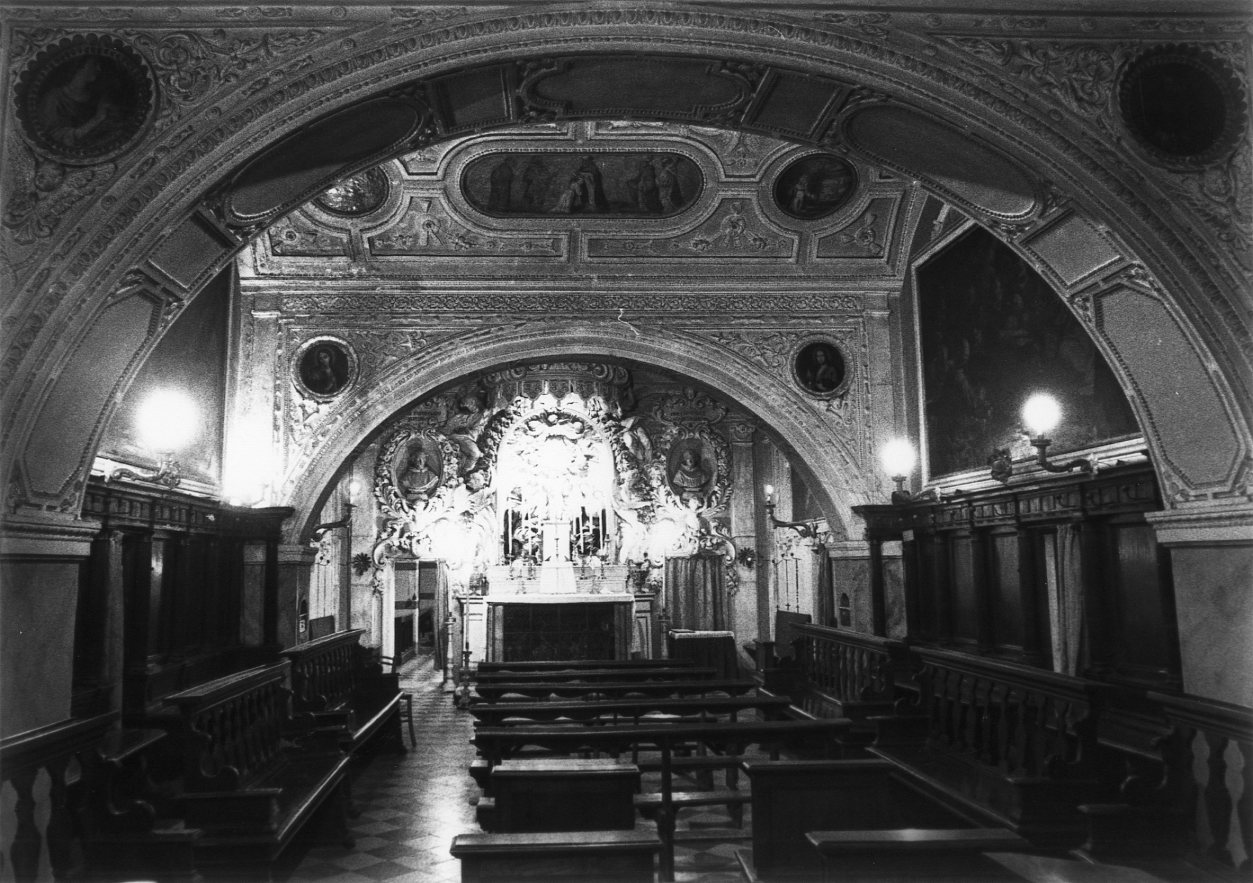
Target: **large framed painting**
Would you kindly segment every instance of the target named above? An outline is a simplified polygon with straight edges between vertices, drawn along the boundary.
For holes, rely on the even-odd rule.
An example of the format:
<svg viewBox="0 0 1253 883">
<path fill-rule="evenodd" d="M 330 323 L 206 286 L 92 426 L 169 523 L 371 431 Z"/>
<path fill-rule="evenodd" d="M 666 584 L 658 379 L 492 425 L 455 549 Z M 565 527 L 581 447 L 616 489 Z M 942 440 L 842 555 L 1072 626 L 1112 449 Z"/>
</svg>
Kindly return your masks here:
<svg viewBox="0 0 1253 883">
<path fill-rule="evenodd" d="M 1025 454 L 1032 453 L 1021 432 L 1021 405 L 1032 392 L 1049 392 L 1061 402 L 1064 418 L 1052 436 L 1054 451 L 1063 452 L 1138 433 L 1138 427 L 1128 402 L 1113 373 L 1085 330 L 1043 278 L 1006 246 L 982 228 L 971 229 L 921 264 L 916 271 L 917 310 L 923 396 L 922 407 L 928 478 L 985 467 L 993 451 L 1005 448 Z"/>
</svg>

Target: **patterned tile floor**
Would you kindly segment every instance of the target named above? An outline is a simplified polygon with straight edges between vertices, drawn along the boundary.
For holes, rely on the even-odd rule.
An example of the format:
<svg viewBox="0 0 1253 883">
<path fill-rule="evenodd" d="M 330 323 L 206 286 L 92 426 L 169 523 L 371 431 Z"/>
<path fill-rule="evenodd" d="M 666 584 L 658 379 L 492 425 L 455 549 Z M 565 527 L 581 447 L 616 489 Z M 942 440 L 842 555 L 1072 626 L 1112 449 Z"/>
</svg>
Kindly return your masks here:
<svg viewBox="0 0 1253 883">
<path fill-rule="evenodd" d="M 470 741 L 473 721 L 468 712 L 456 709 L 429 657 L 420 657 L 401 670 L 402 686 L 414 694 L 413 713 L 417 747 L 402 755 L 378 754 L 362 760 L 353 776 L 354 800 L 361 814 L 351 822 L 356 841 L 353 849 L 336 844 L 294 845 L 286 857 L 286 870 L 276 869 L 275 879 L 297 883 L 460 883 L 460 864 L 448 851 L 456 834 L 479 831 L 472 803 L 479 791 L 467 771 L 475 753 Z M 1003 868 L 1005 881 L 1040 883 L 1160 883 L 1173 880 L 1214 880 L 1208 875 L 1178 877 L 1178 868 L 1126 867 L 1093 864 L 1071 856 L 1051 856 L 1004 853 L 991 856 L 997 866 L 991 876 L 1000 883 Z M 747 848 L 751 821 L 746 807 L 742 838 L 676 848 L 676 883 L 730 883 L 741 880 L 734 855 L 737 849 Z M 706 829 L 727 829 L 730 824 L 724 808 L 686 809 L 679 816 L 680 837 Z M 929 880 L 922 868 L 916 868 L 899 883 Z"/>
</svg>

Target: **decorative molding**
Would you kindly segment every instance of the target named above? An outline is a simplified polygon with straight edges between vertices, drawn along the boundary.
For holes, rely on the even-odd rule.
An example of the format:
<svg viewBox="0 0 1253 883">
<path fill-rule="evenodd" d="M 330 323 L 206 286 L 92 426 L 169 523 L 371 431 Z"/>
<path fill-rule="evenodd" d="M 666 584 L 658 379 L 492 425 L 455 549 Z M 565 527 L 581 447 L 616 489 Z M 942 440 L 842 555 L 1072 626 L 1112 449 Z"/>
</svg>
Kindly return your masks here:
<svg viewBox="0 0 1253 883">
<path fill-rule="evenodd" d="M 1094 116 L 1108 112 L 1115 74 L 1121 63 L 1124 50 L 1122 46 L 1078 41 L 1071 43 L 1003 37 L 973 36 L 948 38 L 947 42 L 961 51 L 997 65 L 1030 84 L 1032 93 L 1047 95 L 1082 116 Z"/>
<path fill-rule="evenodd" d="M 753 200 L 745 197 L 728 197 L 722 199 L 711 217 L 694 230 L 694 234 L 663 238 L 653 237 L 622 238 L 598 237 L 588 239 L 587 254 L 589 259 L 638 257 L 737 258 L 788 259 L 797 257 L 797 236 L 780 235 L 767 224 Z"/>
<path fill-rule="evenodd" d="M 490 256 L 497 257 L 560 257 L 564 252 L 564 236 L 532 237 L 509 235 L 485 235 L 454 221 L 440 198 L 410 197 L 408 207 L 392 227 L 367 239 L 370 253 L 375 256 L 456 257 Z"/>
<path fill-rule="evenodd" d="M 702 316 L 742 314 L 775 316 L 812 313 L 825 315 L 860 314 L 866 305 L 862 295 L 819 292 L 792 294 L 761 292 L 746 294 L 690 294 L 678 291 L 596 293 L 592 292 L 435 292 L 419 294 L 328 293 L 283 295 L 279 307 L 284 313 L 333 315 L 395 313 L 399 314 L 448 313 L 465 316 L 538 313 L 556 315 L 628 311 L 633 316 L 644 314 L 668 315 L 690 313 Z"/>
<path fill-rule="evenodd" d="M 42 267 L 33 265 L 16 302 L 28 297 L 34 309 L 14 322 L 17 331 L 4 362 L 7 399 L 16 407 L 27 407 L 37 380 L 54 359 L 52 343 L 31 357 L 28 349 L 40 339 L 50 340 L 52 327 L 73 329 L 93 303 L 90 296 L 115 280 L 152 231 L 171 228 L 169 215 L 150 207 L 157 200 L 176 204 L 184 194 L 202 192 L 204 181 L 221 170 L 202 161 L 225 144 L 244 143 L 248 128 L 263 119 L 280 126 L 285 118 L 269 117 L 314 90 L 320 106 L 331 107 L 340 97 L 331 94 L 340 83 L 359 92 L 385 76 L 370 71 L 417 49 L 430 50 L 431 64 L 443 64 L 458 53 L 438 48 L 465 42 L 481 53 L 484 40 L 500 34 L 551 28 L 554 18 L 528 14 L 506 17 L 492 10 L 479 21 L 429 32 L 433 20 L 415 17 L 415 25 L 396 22 L 394 40 L 360 40 L 326 63 L 293 76 L 267 97 L 231 104 L 239 92 L 227 94 L 200 134 L 161 154 L 162 143 L 149 154 L 162 157 L 133 191 L 100 209 L 100 224 L 72 231 L 61 230 Z M 999 97 L 995 76 L 982 83 L 970 71 L 884 43 L 864 43 L 849 35 L 850 22 L 829 22 L 817 28 L 804 28 L 782 15 L 716 14 L 708 11 L 598 9 L 567 12 L 559 22 L 573 33 L 583 26 L 606 28 L 628 25 L 689 32 L 704 29 L 725 33 L 732 43 L 750 37 L 787 40 L 799 55 L 814 46 L 813 59 L 825 52 L 856 56 L 887 71 L 884 78 L 894 90 L 904 77 L 926 82 L 937 101 L 948 100 L 956 118 L 984 109 L 1004 117 L 1007 131 L 1015 128 L 1036 143 L 1020 145 L 1034 157 L 1077 168 L 1088 178 L 1076 188 L 1076 200 L 1086 205 L 1122 204 L 1129 216 L 1148 219 L 1142 223 L 1179 262 L 1183 272 L 1173 277 L 1172 260 L 1157 261 L 1149 241 L 1136 238 L 1128 246 L 1163 273 L 1163 282 L 1204 334 L 1221 324 L 1230 337 L 1207 337 L 1216 351 L 1201 355 L 1226 367 L 1243 365 L 1241 350 L 1248 352 L 1249 332 L 1237 294 L 1247 287 L 1231 268 L 1231 243 L 1210 242 L 1178 218 L 1178 206 L 1156 207 L 1143 175 L 1097 143 L 1074 142 L 1047 117 Z M 1242 34 L 1241 28 L 1207 19 L 1171 20 L 1143 18 L 1145 37 L 1189 32 L 1189 22 L 1200 21 L 1203 33 Z M 19 7 L 3 13 L 12 20 L 33 20 L 65 13 L 66 21 L 93 21 L 111 18 L 106 9 Z M 935 22 L 988 31 L 1035 29 L 1018 21 L 953 15 Z M 910 15 L 892 19 L 892 27 L 917 27 Z M 1108 34 L 1109 23 L 1092 20 L 1092 33 Z M 27 371 L 12 384 L 14 370 L 25 360 Z M 89 279 L 83 275 L 92 262 L 100 262 Z M 224 17 L 231 22 L 250 20 L 243 14 Z M 118 20 L 130 19 L 135 11 L 125 10 Z M 68 302 L 72 290 L 80 300 Z"/>
<path fill-rule="evenodd" d="M 245 94 L 254 96 L 275 81 L 314 64 L 314 56 L 308 56 L 290 66 L 274 65 L 294 53 L 309 49 L 327 36 L 327 31 L 319 29 L 246 31 L 218 29 L 205 33 L 184 29 L 169 33 L 122 31 L 150 58 L 163 94 L 177 105 L 190 106 L 203 101 L 211 92 L 239 84 L 245 86 Z"/>
</svg>

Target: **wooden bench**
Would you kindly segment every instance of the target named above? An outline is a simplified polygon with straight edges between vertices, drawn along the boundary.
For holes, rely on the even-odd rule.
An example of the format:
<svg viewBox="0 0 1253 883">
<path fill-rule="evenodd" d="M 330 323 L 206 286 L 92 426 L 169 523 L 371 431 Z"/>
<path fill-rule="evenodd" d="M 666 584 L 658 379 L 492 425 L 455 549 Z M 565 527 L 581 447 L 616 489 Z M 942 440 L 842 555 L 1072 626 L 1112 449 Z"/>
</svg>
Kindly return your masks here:
<svg viewBox="0 0 1253 883">
<path fill-rule="evenodd" d="M 349 762 L 337 729 L 306 732 L 301 742 L 289 742 L 290 704 L 287 685 L 291 663 L 285 661 L 240 672 L 167 697 L 164 701 L 171 715 L 163 718 L 180 759 L 182 792 L 177 799 L 187 826 L 202 830 L 195 847 L 197 867 L 202 871 L 232 869 L 254 874 L 268 873 L 268 867 L 310 822 L 317 819 L 323 837 L 331 834 L 348 843 L 342 788 Z"/>
<path fill-rule="evenodd" d="M 591 684 L 607 681 L 625 683 L 648 682 L 682 679 L 689 680 L 711 678 L 716 674 L 713 667 L 682 666 L 654 667 L 629 669 L 613 668 L 572 668 L 522 672 L 511 671 L 497 672 L 478 672 L 475 676 L 475 685 L 505 683 L 536 684 L 563 683 L 574 683 Z"/>
<path fill-rule="evenodd" d="M 1039 845 L 1070 848 L 1082 843 L 1088 830 L 1078 806 L 1097 801 L 1103 792 L 1094 767 L 1097 750 L 1094 708 L 1099 705 L 1100 684 L 1020 665 L 927 648 L 913 649 L 922 664 L 917 675 L 918 699 L 902 705 L 903 715 L 879 719 L 879 734 L 869 753 L 893 762 L 938 800 L 984 814 Z"/>
<path fill-rule="evenodd" d="M 543 699 L 550 696 L 570 698 L 622 698 L 635 695 L 657 697 L 725 694 L 730 695 L 745 695 L 757 691 L 756 681 L 745 679 L 685 679 L 650 681 L 608 681 L 592 683 L 534 682 L 503 681 L 477 684 L 475 688 L 478 698 L 497 701 L 512 694 L 529 699 Z"/>
<path fill-rule="evenodd" d="M 389 749 L 403 753 L 404 747 L 399 708 L 402 696 L 397 673 L 381 671 L 358 641 L 365 630 L 355 629 L 332 634 L 283 651 L 281 655 L 290 661 L 293 711 L 295 720 L 313 728 L 332 726 L 340 729 L 350 752 L 358 751 L 377 734 Z"/>
<path fill-rule="evenodd" d="M 982 854 L 989 851 L 1016 851 L 1030 846 L 1021 836 L 1001 828 L 935 829 L 904 828 L 906 829 L 812 831 L 806 837 L 823 859 L 823 881 L 852 880 L 896 880 L 920 877 L 919 864 L 925 862 L 925 878 L 959 881 L 987 880 L 999 883 L 1014 877 L 1005 867 L 986 859 Z"/>
<path fill-rule="evenodd" d="M 735 825 L 749 796 L 738 789 L 680 792 L 673 788 L 674 750 L 701 744 L 714 753 L 739 758 L 749 746 L 761 746 L 776 760 L 783 749 L 830 751 L 837 736 L 851 724 L 845 720 L 804 721 L 720 722 L 697 724 L 645 724 L 633 725 L 518 727 L 477 727 L 473 740 L 491 769 L 529 747 L 539 748 L 559 754 L 594 753 L 616 757 L 628 751 L 651 748 L 660 752 L 661 787 L 656 796 L 640 795 L 635 804 L 644 814 L 655 816 L 663 847 L 660 862 L 660 879 L 673 881 L 676 814 L 683 807 L 725 805 Z"/>
<path fill-rule="evenodd" d="M 634 764 L 605 759 L 542 758 L 507 761 L 493 769 L 490 777 L 493 797 L 480 798 L 476 815 L 484 830 L 496 832 L 618 830 L 631 830 L 635 822 L 634 798 L 640 786 L 640 769 Z"/>
<path fill-rule="evenodd" d="M 508 662 L 504 661 L 484 661 L 479 663 L 476 670 L 479 673 L 515 672 L 543 672 L 548 671 L 590 668 L 595 669 L 642 670 L 662 668 L 685 668 L 693 665 L 682 660 L 666 659 L 632 659 L 627 660 L 533 661 Z"/>
<path fill-rule="evenodd" d="M 453 840 L 450 852 L 461 861 L 463 883 L 485 883 L 489 881 L 548 880 L 595 881 L 599 883 L 653 883 L 655 859 L 662 847 L 659 837 L 652 832 L 637 830 L 610 830 L 604 831 L 474 834 L 457 835 Z"/>
<path fill-rule="evenodd" d="M 752 879 L 767 880 L 818 876 L 821 857 L 807 845 L 806 833 L 818 829 L 852 830 L 914 828 L 961 830 L 993 824 L 988 817 L 959 812 L 924 796 L 894 764 L 878 759 L 843 760 L 749 760 L 741 764 L 751 783 L 752 849 L 736 851 L 743 874 Z"/>
<path fill-rule="evenodd" d="M 563 719 L 582 722 L 613 723 L 636 723 L 650 714 L 728 716 L 734 721 L 741 712 L 758 711 L 767 719 L 782 719 L 791 702 L 785 697 L 759 696 L 688 696 L 684 697 L 650 697 L 598 700 L 488 703 L 482 702 L 471 703 L 469 710 L 476 720 L 486 726 L 503 725 L 507 720 L 554 721 Z"/>
</svg>

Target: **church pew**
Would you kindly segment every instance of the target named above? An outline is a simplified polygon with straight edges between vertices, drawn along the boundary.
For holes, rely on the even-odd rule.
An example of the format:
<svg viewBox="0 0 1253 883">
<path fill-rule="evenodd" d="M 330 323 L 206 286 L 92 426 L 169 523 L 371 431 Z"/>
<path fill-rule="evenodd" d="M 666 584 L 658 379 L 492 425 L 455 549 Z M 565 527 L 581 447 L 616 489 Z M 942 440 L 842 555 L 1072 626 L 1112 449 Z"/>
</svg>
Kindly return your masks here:
<svg viewBox="0 0 1253 883">
<path fill-rule="evenodd" d="M 782 719 L 791 702 L 785 697 L 763 696 L 689 696 L 684 697 L 648 697 L 598 700 L 488 703 L 482 702 L 471 703 L 469 709 L 475 720 L 486 726 L 502 725 L 506 720 L 555 721 L 562 719 L 585 722 L 612 723 L 638 722 L 647 714 L 688 714 L 727 715 L 734 721 L 742 711 L 758 711 L 767 719 Z"/>
<path fill-rule="evenodd" d="M 859 880 L 863 881 L 908 879 L 918 876 L 920 863 L 925 861 L 926 877 L 933 880 L 969 881 L 985 880 L 991 883 L 1003 883 L 1017 876 L 982 854 L 991 851 L 1014 851 L 1029 847 L 1028 842 L 1018 835 L 1003 828 L 938 829 L 906 828 L 889 830 L 849 830 L 809 832 L 806 837 L 823 859 L 823 881 Z"/>
<path fill-rule="evenodd" d="M 1038 845 L 1069 848 L 1082 844 L 1088 826 L 1078 807 L 1098 800 L 1104 792 L 1094 767 L 1097 751 L 1095 708 L 1100 707 L 1103 685 L 1021 665 L 928 648 L 912 649 L 919 660 L 916 701 L 898 704 L 899 715 L 876 719 L 878 734 L 868 752 L 891 762 L 938 799 L 985 814 Z"/>
<path fill-rule="evenodd" d="M 686 806 L 726 805 L 735 821 L 749 796 L 743 791 L 726 789 L 713 792 L 676 792 L 673 787 L 674 749 L 699 744 L 728 757 L 740 757 L 749 746 L 761 746 L 776 760 L 783 749 L 833 752 L 837 735 L 849 728 L 849 720 L 808 720 L 796 721 L 729 722 L 587 726 L 556 725 L 540 727 L 477 727 L 472 740 L 491 769 L 527 748 L 539 748 L 558 754 L 596 753 L 613 757 L 644 748 L 656 749 L 661 754 L 661 789 L 653 795 L 640 795 L 634 802 L 644 814 L 655 816 L 662 843 L 660 874 L 662 880 L 673 880 L 676 812 Z"/>
<path fill-rule="evenodd" d="M 474 688 L 478 698 L 497 701 L 512 694 L 531 700 L 542 699 L 552 696 L 568 698 L 620 698 L 635 695 L 656 697 L 724 694 L 731 695 L 745 695 L 756 691 L 757 686 L 754 681 L 745 679 L 719 680 L 684 679 L 680 680 L 643 681 L 636 682 L 610 681 L 592 683 L 529 683 L 513 681 L 477 684 Z"/>
<path fill-rule="evenodd" d="M 342 751 L 341 735 L 336 729 L 307 732 L 296 742 L 288 729 L 290 710 L 287 686 L 290 662 L 284 661 L 215 680 L 167 697 L 165 713 L 157 718 L 167 729 L 181 765 L 181 789 L 178 800 L 186 826 L 202 831 L 194 846 L 197 869 L 203 872 L 241 872 L 263 876 L 302 829 L 311 823 L 322 825 L 323 831 L 351 843 L 347 832 L 343 785 L 351 758 Z"/>
<path fill-rule="evenodd" d="M 557 758 L 520 759 L 503 762 L 491 771 L 491 796 L 480 799 L 476 816 L 484 830 L 500 832 L 611 830 L 632 830 L 635 824 L 634 798 L 640 787 L 640 769 L 631 763 L 607 759 Z"/>
<path fill-rule="evenodd" d="M 656 833 L 640 830 L 622 831 L 601 831 L 463 834 L 455 836 L 450 852 L 461 861 L 463 883 L 488 883 L 494 881 L 532 879 L 537 881 L 560 880 L 607 883 L 651 883 L 654 879 L 654 861 L 663 844 Z"/>
<path fill-rule="evenodd" d="M 914 829 L 968 830 L 996 825 L 990 817 L 946 806 L 920 792 L 894 764 L 880 759 L 856 759 L 848 760 L 747 760 L 741 765 L 750 782 L 752 818 L 752 848 L 736 851 L 744 877 L 760 880 L 817 877 L 821 856 L 810 847 L 805 836 L 815 829 L 851 831 Z"/>
<path fill-rule="evenodd" d="M 380 672 L 377 665 L 368 661 L 368 652 L 358 643 L 365 630 L 355 629 L 335 633 L 285 650 L 280 654 L 291 662 L 292 707 L 295 720 L 311 727 L 334 727 L 339 729 L 349 752 L 358 751 L 378 734 L 389 749 L 401 753 L 405 752 L 399 709 L 402 694 L 396 672 Z"/>
<path fill-rule="evenodd" d="M 628 669 L 612 668 L 570 668 L 523 672 L 510 671 L 496 672 L 477 672 L 474 679 L 476 684 L 516 683 L 533 684 L 574 682 L 585 683 L 612 681 L 625 683 L 683 679 L 713 679 L 716 670 L 711 667 L 683 666 L 666 666 Z"/>
<path fill-rule="evenodd" d="M 666 659 L 631 659 L 627 660 L 588 660 L 566 661 L 543 660 L 510 662 L 504 661 L 485 661 L 478 663 L 476 671 L 480 673 L 515 672 L 540 672 L 558 670 L 588 668 L 631 670 L 640 670 L 677 667 L 682 668 L 692 667 L 694 663 L 682 660 Z"/>
</svg>

